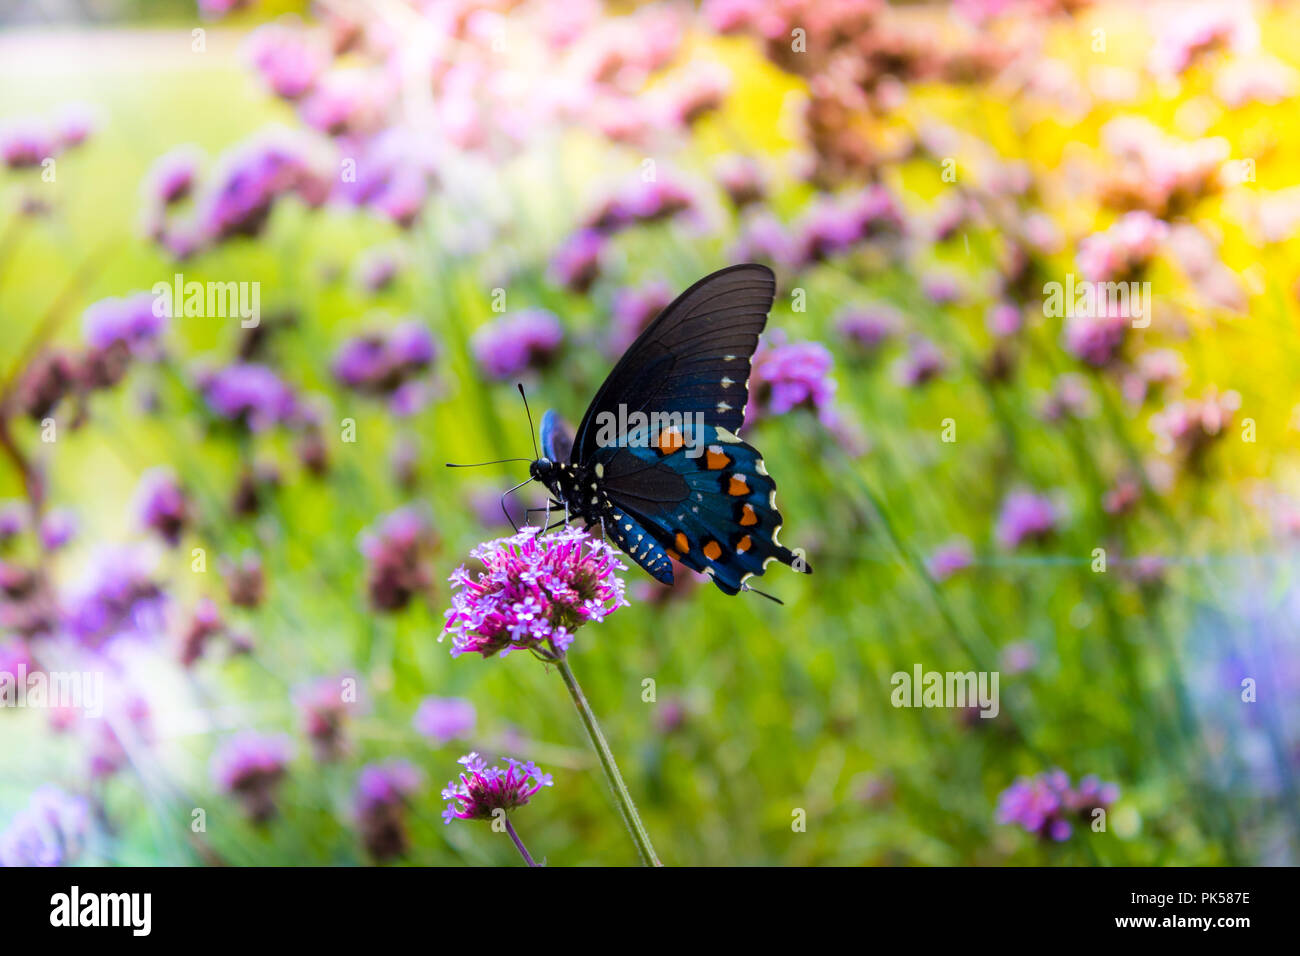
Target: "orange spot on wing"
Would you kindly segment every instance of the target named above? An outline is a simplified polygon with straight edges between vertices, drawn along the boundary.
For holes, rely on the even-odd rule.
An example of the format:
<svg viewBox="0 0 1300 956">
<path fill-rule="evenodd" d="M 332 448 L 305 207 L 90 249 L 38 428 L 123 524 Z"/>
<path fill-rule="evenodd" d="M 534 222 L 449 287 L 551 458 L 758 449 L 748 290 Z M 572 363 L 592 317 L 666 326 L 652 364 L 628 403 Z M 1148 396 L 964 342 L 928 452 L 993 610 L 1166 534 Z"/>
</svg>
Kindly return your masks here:
<svg viewBox="0 0 1300 956">
<path fill-rule="evenodd" d="M 720 546 L 717 541 L 710 540 L 703 548 L 704 555 L 711 560 L 716 560 L 720 557 L 722 552 Z"/>
<path fill-rule="evenodd" d="M 667 548 L 666 553 L 675 561 L 680 560 L 681 556 L 677 551 L 671 548 Z"/>
<path fill-rule="evenodd" d="M 682 554 L 688 553 L 690 550 L 690 544 L 688 539 L 684 533 L 678 532 L 675 539 L 676 550 Z"/>
<path fill-rule="evenodd" d="M 658 447 L 661 453 L 665 455 L 669 455 L 673 454 L 682 448 L 684 444 L 684 440 L 680 430 L 676 428 L 668 428 L 661 431 L 658 437 Z"/>
<path fill-rule="evenodd" d="M 743 496 L 749 494 L 750 490 L 744 475 L 733 475 L 729 477 L 728 494 L 735 496 Z"/>
<path fill-rule="evenodd" d="M 720 470 L 726 467 L 732 463 L 732 459 L 722 451 L 721 446 L 709 446 L 707 450 L 706 461 L 708 470 Z"/>
<path fill-rule="evenodd" d="M 738 553 L 743 553 L 749 550 L 752 545 L 752 541 L 750 535 L 744 535 L 736 545 L 736 549 Z"/>
<path fill-rule="evenodd" d="M 741 517 L 739 523 L 743 526 L 752 526 L 758 524 L 758 518 L 755 511 L 751 505 L 745 504 L 742 509 Z"/>
</svg>

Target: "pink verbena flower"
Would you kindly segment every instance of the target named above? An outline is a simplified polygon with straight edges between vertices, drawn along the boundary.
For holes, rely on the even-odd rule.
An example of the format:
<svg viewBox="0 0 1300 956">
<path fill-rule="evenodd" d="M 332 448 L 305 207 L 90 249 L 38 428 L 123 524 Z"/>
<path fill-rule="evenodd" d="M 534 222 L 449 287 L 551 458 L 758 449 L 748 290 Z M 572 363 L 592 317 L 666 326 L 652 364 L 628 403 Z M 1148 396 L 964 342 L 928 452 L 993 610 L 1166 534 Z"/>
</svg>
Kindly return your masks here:
<svg viewBox="0 0 1300 956">
<path fill-rule="evenodd" d="M 565 529 L 544 537 L 525 527 L 517 535 L 484 543 L 473 550 L 471 556 L 482 563 L 485 570 L 475 575 L 462 565 L 450 578 L 454 592 L 445 630 L 452 635 L 452 657 L 475 651 L 486 657 L 519 649 L 537 649 L 548 643 L 561 654 L 571 642 L 574 630 L 589 621 L 602 621 L 607 614 L 627 604 L 624 581 L 615 573 L 626 568 L 613 547 L 577 529 Z"/>
<path fill-rule="evenodd" d="M 1086 775 L 1076 788 L 1072 785 L 1069 776 L 1058 768 L 1029 778 L 1021 777 L 999 795 L 997 821 L 1003 824 L 1015 824 L 1041 838 L 1059 842 L 1069 839 L 1073 831 L 1071 818 L 1089 822 L 1095 810 L 1108 808 L 1118 799 L 1119 791 L 1115 784 L 1101 782 L 1096 775 Z"/>
<path fill-rule="evenodd" d="M 490 766 L 476 753 L 472 752 L 458 760 L 466 769 L 442 791 L 442 797 L 449 802 L 442 814 L 445 823 L 449 824 L 454 819 L 491 819 L 497 810 L 508 812 L 528 803 L 531 798 L 543 788 L 553 785 L 552 775 L 543 773 L 532 761 L 524 763 L 506 757 L 506 769 Z"/>
</svg>

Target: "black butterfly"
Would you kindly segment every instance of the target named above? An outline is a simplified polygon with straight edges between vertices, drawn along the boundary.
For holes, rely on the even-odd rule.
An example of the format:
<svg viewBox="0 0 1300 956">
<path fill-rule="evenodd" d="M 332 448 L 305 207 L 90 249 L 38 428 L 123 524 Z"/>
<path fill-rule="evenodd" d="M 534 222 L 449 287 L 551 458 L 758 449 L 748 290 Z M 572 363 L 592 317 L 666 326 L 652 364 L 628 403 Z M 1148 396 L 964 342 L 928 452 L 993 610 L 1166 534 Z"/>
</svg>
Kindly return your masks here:
<svg viewBox="0 0 1300 956">
<path fill-rule="evenodd" d="M 745 582 L 775 560 L 808 574 L 812 570 L 804 558 L 777 543 L 782 518 L 775 504 L 775 484 L 756 449 L 738 438 L 747 402 L 751 360 L 774 299 L 775 279 L 770 269 L 755 263 L 726 268 L 698 281 L 659 314 L 629 348 L 602 385 L 572 438 L 553 411 L 548 411 L 540 424 L 541 456 L 530 464 L 530 475 L 552 492 L 554 506 L 597 527 L 657 580 L 670 585 L 674 579 L 670 557 L 709 576 L 727 595 L 750 589 Z"/>
</svg>

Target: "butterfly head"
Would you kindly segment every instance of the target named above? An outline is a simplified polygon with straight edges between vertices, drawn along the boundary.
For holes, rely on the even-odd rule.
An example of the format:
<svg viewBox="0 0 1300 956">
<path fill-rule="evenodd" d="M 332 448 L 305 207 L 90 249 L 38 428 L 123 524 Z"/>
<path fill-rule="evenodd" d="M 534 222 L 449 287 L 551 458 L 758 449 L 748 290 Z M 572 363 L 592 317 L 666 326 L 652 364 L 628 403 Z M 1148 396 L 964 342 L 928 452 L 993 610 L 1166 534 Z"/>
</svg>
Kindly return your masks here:
<svg viewBox="0 0 1300 956">
<path fill-rule="evenodd" d="M 529 472 L 532 479 L 538 481 L 547 486 L 551 484 L 555 476 L 556 470 L 555 463 L 546 457 L 541 457 L 531 462 Z"/>
</svg>

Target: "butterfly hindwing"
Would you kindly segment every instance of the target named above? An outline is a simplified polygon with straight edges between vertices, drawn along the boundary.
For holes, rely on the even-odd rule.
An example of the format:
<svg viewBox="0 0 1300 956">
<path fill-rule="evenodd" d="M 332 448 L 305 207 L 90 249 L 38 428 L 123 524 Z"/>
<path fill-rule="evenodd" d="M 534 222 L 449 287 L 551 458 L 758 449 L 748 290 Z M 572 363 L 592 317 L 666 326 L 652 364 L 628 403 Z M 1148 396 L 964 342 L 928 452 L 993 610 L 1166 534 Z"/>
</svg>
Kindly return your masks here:
<svg viewBox="0 0 1300 956">
<path fill-rule="evenodd" d="M 708 425 L 698 428 L 688 425 L 666 439 L 643 428 L 625 435 L 617 448 L 603 449 L 596 457 L 602 464 L 604 492 L 616 510 L 638 529 L 648 531 L 664 554 L 699 572 L 709 574 L 721 590 L 731 595 L 740 590 L 750 576 L 761 575 L 773 559 L 810 573 L 808 562 L 779 544 L 777 537 L 783 521 L 775 503 L 775 483 L 767 472 L 759 452 L 726 429 Z M 671 564 L 650 551 L 653 567 Z M 659 577 L 635 551 L 628 551 L 636 561 Z"/>
<path fill-rule="evenodd" d="M 544 457 L 554 462 L 569 461 L 573 446 L 573 433 L 553 409 L 545 411 L 540 426 L 541 452 Z"/>
<path fill-rule="evenodd" d="M 603 383 L 578 428 L 573 448 L 574 463 L 589 461 L 597 450 L 601 423 L 619 415 L 620 410 L 703 416 L 703 421 L 734 433 L 740 430 L 747 401 L 751 360 L 775 295 L 775 278 L 770 269 L 756 263 L 725 268 L 700 280 L 664 309 L 633 343 Z"/>
</svg>

